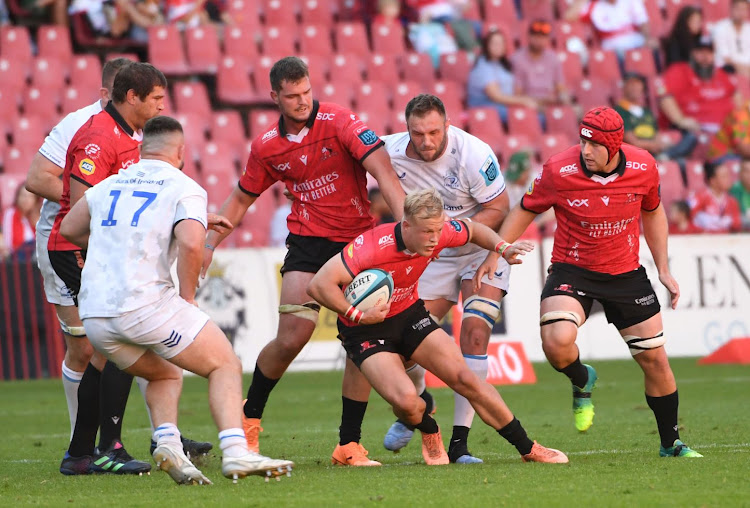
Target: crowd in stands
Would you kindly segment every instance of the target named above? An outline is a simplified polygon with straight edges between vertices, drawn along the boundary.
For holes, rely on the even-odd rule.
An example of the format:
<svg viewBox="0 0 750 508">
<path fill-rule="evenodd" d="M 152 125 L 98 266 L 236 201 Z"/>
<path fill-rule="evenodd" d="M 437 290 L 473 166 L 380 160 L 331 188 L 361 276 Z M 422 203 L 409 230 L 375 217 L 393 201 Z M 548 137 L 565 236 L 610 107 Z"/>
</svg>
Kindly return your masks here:
<svg viewBox="0 0 750 508">
<path fill-rule="evenodd" d="M 650 151 L 659 161 L 663 198 L 675 232 L 734 231 L 750 229 L 750 49 L 750 0 L 251 0 L 0 0 L 0 206 L 14 210 L 15 192 L 45 134 L 65 113 L 94 102 L 102 61 L 118 54 L 150 61 L 171 78 L 167 112 L 184 124 L 190 152 L 185 170 L 208 190 L 211 210 L 219 206 L 238 176 L 250 141 L 277 117 L 268 95 L 268 70 L 275 60 L 292 53 L 308 61 L 316 97 L 352 107 L 378 134 L 404 131 L 403 107 L 417 92 L 433 92 L 444 100 L 452 123 L 478 136 L 494 148 L 506 171 L 523 158 L 528 168 L 507 181 L 522 190 L 549 156 L 577 141 L 577 119 L 589 108 L 606 102 L 616 107 L 626 123 L 626 141 Z M 280 191 L 259 199 L 237 239 L 237 246 L 280 245 L 283 241 L 283 210 L 274 216 L 275 210 L 288 204 Z M 548 234 L 555 225 L 544 222 L 539 229 Z M 1 255 L 11 249 L 2 241 Z"/>
</svg>

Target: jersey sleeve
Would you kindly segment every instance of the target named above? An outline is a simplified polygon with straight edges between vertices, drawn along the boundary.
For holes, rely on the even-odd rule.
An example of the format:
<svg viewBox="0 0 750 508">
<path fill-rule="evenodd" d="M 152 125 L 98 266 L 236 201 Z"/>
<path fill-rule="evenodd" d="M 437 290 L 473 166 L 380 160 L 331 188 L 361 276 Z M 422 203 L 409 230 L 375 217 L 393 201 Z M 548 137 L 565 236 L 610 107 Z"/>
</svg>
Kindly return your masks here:
<svg viewBox="0 0 750 508">
<path fill-rule="evenodd" d="M 96 185 L 111 175 L 111 171 L 117 161 L 117 155 L 114 140 L 102 133 L 92 131 L 83 136 L 75 136 L 68 150 L 68 157 L 71 162 L 71 168 L 70 177 L 89 187 Z"/>
<path fill-rule="evenodd" d="M 277 181 L 277 180 L 267 169 L 266 165 L 258 158 L 257 154 L 258 150 L 254 142 L 241 177 L 238 184 L 240 189 L 247 194 L 257 197 Z"/>
<path fill-rule="evenodd" d="M 470 193 L 479 203 L 483 204 L 488 202 L 500 195 L 506 189 L 504 178 L 499 168 L 499 164 L 495 155 L 489 146 L 483 143 L 471 147 L 466 162 L 466 169 L 469 180 L 470 188 Z"/>
<path fill-rule="evenodd" d="M 206 228 L 208 227 L 207 222 L 207 194 L 205 190 L 196 185 L 189 185 L 185 193 L 183 192 L 177 203 L 174 220 L 174 224 L 186 219 L 190 219 L 198 221 Z"/>
<path fill-rule="evenodd" d="M 552 184 L 552 177 L 547 165 L 545 165 L 542 170 L 531 184 L 521 200 L 521 207 L 525 210 L 538 214 L 544 212 L 555 204 L 555 198 L 556 194 Z"/>
<path fill-rule="evenodd" d="M 338 139 L 356 161 L 361 163 L 374 151 L 384 145 L 384 143 L 373 130 L 352 113 L 343 109 L 336 113 L 339 117 L 336 123 Z"/>
<path fill-rule="evenodd" d="M 439 242 L 435 251 L 437 253 L 444 248 L 459 247 L 467 244 L 469 240 L 469 230 L 467 225 L 463 220 L 455 220 L 446 221 L 444 224 Z"/>
<path fill-rule="evenodd" d="M 361 234 L 344 247 L 341 253 L 341 258 L 346 268 L 352 277 L 354 277 L 363 270 L 372 266 L 372 254 L 374 251 L 372 229 L 362 234 Z"/>
<path fill-rule="evenodd" d="M 69 117 L 67 117 L 62 121 L 56 125 L 46 137 L 39 151 L 42 155 L 60 168 L 65 168 L 66 156 L 67 150 L 71 140 L 65 133 L 67 132 L 66 123 Z"/>
<path fill-rule="evenodd" d="M 657 163 L 654 163 L 652 167 L 651 176 L 649 179 L 649 187 L 641 203 L 641 209 L 647 211 L 652 211 L 656 209 L 661 202 L 660 193 L 660 181 L 658 167 Z"/>
<path fill-rule="evenodd" d="M 591 16 L 592 12 L 595 2 L 589 2 L 581 9 L 579 16 L 579 21 L 586 23 L 591 23 Z"/>
</svg>

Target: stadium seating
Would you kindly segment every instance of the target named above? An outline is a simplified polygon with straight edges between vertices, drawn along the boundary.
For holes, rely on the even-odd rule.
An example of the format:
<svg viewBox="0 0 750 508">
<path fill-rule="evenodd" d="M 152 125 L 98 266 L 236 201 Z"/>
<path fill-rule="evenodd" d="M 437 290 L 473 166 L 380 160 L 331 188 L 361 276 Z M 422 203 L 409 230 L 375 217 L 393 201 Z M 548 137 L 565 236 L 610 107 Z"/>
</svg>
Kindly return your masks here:
<svg viewBox="0 0 750 508">
<path fill-rule="evenodd" d="M 374 109 L 370 110 L 368 109 L 362 110 L 357 109 L 356 112 L 362 122 L 365 124 L 377 134 L 381 136 L 391 132 L 388 126 L 386 117 L 381 113 L 383 112 Z M 377 114 L 370 113 L 370 111 L 377 111 Z"/>
<path fill-rule="evenodd" d="M 208 212 L 215 213 L 233 189 L 237 182 L 236 162 L 228 146 L 223 143 L 213 141 L 204 144 L 199 151 L 201 174 L 204 186 L 208 195 Z"/>
<path fill-rule="evenodd" d="M 542 130 L 537 112 L 530 108 L 519 106 L 512 106 L 508 108 L 508 132 L 511 134 L 528 136 L 531 139 L 541 139 Z"/>
<path fill-rule="evenodd" d="M 191 72 L 195 74 L 216 74 L 220 60 L 221 51 L 218 36 L 215 28 L 211 25 L 206 25 L 188 29 L 184 32 L 187 58 L 188 64 Z"/>
<path fill-rule="evenodd" d="M 304 25 L 299 31 L 299 37 L 300 52 L 305 55 L 313 55 L 328 56 L 333 53 L 333 48 L 330 33 L 330 28 L 322 25 Z"/>
<path fill-rule="evenodd" d="M 253 139 L 266 131 L 271 129 L 272 125 L 278 123 L 279 115 L 278 109 L 267 109 L 269 108 L 259 109 L 256 108 L 251 110 L 248 117 L 249 131 L 249 138 Z"/>
<path fill-rule="evenodd" d="M 223 54 L 234 59 L 235 64 L 247 71 L 251 69 L 254 62 L 258 57 L 259 51 L 253 33 L 238 26 L 235 26 L 226 28 L 223 43 Z"/>
<path fill-rule="evenodd" d="M 357 109 L 377 113 L 377 116 L 381 116 L 386 112 L 390 110 L 389 99 L 389 92 L 388 87 L 391 85 L 378 81 L 368 81 L 355 89 L 353 99 Z"/>
<path fill-rule="evenodd" d="M 9 90 L 0 85 L 0 137 L 5 138 L 12 130 L 20 114 L 18 106 L 19 106 L 19 97 L 17 92 L 13 91 L 9 92 Z"/>
<path fill-rule="evenodd" d="M 730 2 L 723 0 L 702 0 L 701 5 L 705 21 L 709 24 L 712 24 L 722 19 L 729 17 L 730 7 Z"/>
<path fill-rule="evenodd" d="M 286 26 L 266 25 L 261 29 L 262 39 L 261 43 L 263 55 L 279 55 L 286 56 L 296 54 L 296 31 L 290 32 Z"/>
<path fill-rule="evenodd" d="M 69 74 L 71 86 L 87 86 L 93 83 L 98 90 L 101 84 L 101 78 L 92 78 L 96 76 L 100 77 L 102 72 L 102 65 L 100 60 L 97 56 L 88 54 L 80 54 L 73 57 L 71 62 Z"/>
<path fill-rule="evenodd" d="M 345 53 L 339 53 L 335 54 L 330 62 L 329 75 L 329 82 L 341 87 L 348 87 L 350 91 L 360 85 L 363 81 L 361 72 L 363 67 L 361 54 L 350 52 Z"/>
<path fill-rule="evenodd" d="M 208 127 L 206 119 L 199 114 L 193 112 L 185 113 L 178 112 L 174 117 L 182 124 L 184 135 L 186 149 L 190 159 L 198 160 L 200 153 L 200 149 L 206 142 L 206 135 Z"/>
<path fill-rule="evenodd" d="M 175 25 L 151 26 L 148 31 L 148 49 L 149 61 L 166 75 L 172 75 L 183 76 L 189 74 L 190 71 L 183 46 L 181 34 Z"/>
<path fill-rule="evenodd" d="M 576 113 L 572 106 L 562 105 L 556 105 L 554 106 L 549 106 L 544 110 L 546 122 L 546 131 L 549 133 L 561 133 L 569 136 L 578 131 L 578 121 Z"/>
<path fill-rule="evenodd" d="M 497 110 L 491 107 L 479 107 L 477 108 L 472 108 L 468 111 L 467 124 L 467 130 L 472 134 L 490 145 L 494 152 L 499 153 L 505 145 L 505 133 Z"/>
<path fill-rule="evenodd" d="M 206 86 L 200 81 L 183 81 L 174 83 L 173 94 L 176 110 L 181 113 L 195 113 L 205 118 L 210 118 L 211 112 L 211 105 Z"/>
<path fill-rule="evenodd" d="M 406 53 L 405 34 L 403 28 L 399 25 L 390 25 L 374 23 L 371 27 L 371 31 L 373 51 L 380 54 L 398 56 Z"/>
<path fill-rule="evenodd" d="M 599 49 L 595 49 L 590 53 L 587 68 L 589 77 L 612 83 L 622 79 L 616 54 L 612 51 L 603 50 Z"/>
<path fill-rule="evenodd" d="M 561 63 L 564 80 L 567 85 L 580 82 L 584 78 L 583 73 L 583 66 L 581 62 L 581 58 L 579 54 L 562 50 L 557 53 L 559 59 Z"/>
<path fill-rule="evenodd" d="M 704 189 L 706 185 L 704 175 L 704 171 L 703 162 L 700 160 L 689 160 L 686 164 L 686 168 L 687 188 L 688 192 L 693 193 Z"/>
<path fill-rule="evenodd" d="M 361 55 L 365 55 L 370 52 L 366 29 L 363 23 L 351 22 L 345 22 L 337 24 L 334 28 L 335 49 L 340 53 L 345 52 Z"/>
<path fill-rule="evenodd" d="M 90 87 L 76 86 L 69 86 L 62 92 L 61 103 L 61 110 L 65 115 L 69 112 L 75 111 L 91 104 L 95 101 L 96 95 Z"/>
<path fill-rule="evenodd" d="M 59 119 L 59 114 L 58 110 L 62 93 L 62 89 L 43 89 L 33 86 L 26 89 L 23 100 L 23 107 L 24 115 L 28 117 L 36 117 L 44 131 L 47 132 L 52 129 Z M 38 137 L 33 141 L 38 145 L 40 145 Z M 18 140 L 14 140 L 14 144 L 18 145 Z"/>
<path fill-rule="evenodd" d="M 429 56 L 425 54 L 413 52 L 410 52 L 401 57 L 402 73 L 404 81 L 411 81 L 419 84 L 424 87 L 429 87 L 435 78 L 435 71 Z"/>
<path fill-rule="evenodd" d="M 302 26 L 317 25 L 331 27 L 333 23 L 334 0 L 302 0 L 300 6 L 300 15 Z"/>
<path fill-rule="evenodd" d="M 45 25 L 40 27 L 37 33 L 38 56 L 61 62 L 65 67 L 69 66 L 73 57 L 73 51 L 69 32 L 65 27 L 52 25 Z"/>
<path fill-rule="evenodd" d="M 221 140 L 232 146 L 240 147 L 244 153 L 244 144 L 246 140 L 245 131 L 240 114 L 237 110 L 221 110 L 212 112 L 210 132 L 212 140 Z"/>
<path fill-rule="evenodd" d="M 65 85 L 66 78 L 68 74 L 68 66 L 62 61 L 54 58 L 42 57 L 38 57 L 33 60 L 31 71 L 31 82 L 32 86 L 45 90 L 50 90 L 54 92 L 59 92 Z"/>
<path fill-rule="evenodd" d="M 216 91 L 217 98 L 222 104 L 237 105 L 247 105 L 255 102 L 260 99 L 254 88 L 249 75 L 244 67 L 231 57 L 228 56 L 223 58 L 217 74 Z"/>
<path fill-rule="evenodd" d="M 675 161 L 659 161 L 658 165 L 660 180 L 660 190 L 661 198 L 665 208 L 668 210 L 670 205 L 676 201 L 685 199 L 686 195 L 686 191 L 681 174 L 679 166 Z"/>
<path fill-rule="evenodd" d="M 594 107 L 605 105 L 611 105 L 613 92 L 611 82 L 594 77 L 581 80 L 574 89 L 574 93 L 581 108 L 585 111 Z"/>
<path fill-rule="evenodd" d="M 32 61 L 33 57 L 31 38 L 28 28 L 23 26 L 14 26 L 6 25 L 0 27 L 0 57 L 11 60 L 26 74 L 28 74 Z"/>
<path fill-rule="evenodd" d="M 550 0 L 521 0 L 520 5 L 522 14 L 525 19 L 532 21 L 537 19 L 541 19 L 549 21 L 553 21 L 555 19 L 554 6 Z"/>
<path fill-rule="evenodd" d="M 459 51 L 454 53 L 448 53 L 440 55 L 439 73 L 442 80 L 449 81 L 454 81 L 465 88 L 467 83 L 469 74 L 474 64 L 475 56 L 467 51 Z"/>
<path fill-rule="evenodd" d="M 561 134 L 544 134 L 541 138 L 539 144 L 539 160 L 544 163 L 553 155 L 571 146 L 568 136 Z"/>
<path fill-rule="evenodd" d="M 648 78 L 652 78 L 656 76 L 657 72 L 652 50 L 649 48 L 639 48 L 628 51 L 625 55 L 624 68 L 626 72 L 634 72 L 642 75 Z"/>
<path fill-rule="evenodd" d="M 427 92 L 431 93 L 441 98 L 444 104 L 448 116 L 451 120 L 453 124 L 460 127 L 463 123 L 461 116 L 464 109 L 463 105 L 464 101 L 464 89 L 458 83 L 451 81 L 435 81 L 432 86 Z"/>
<path fill-rule="evenodd" d="M 403 113 L 408 102 L 415 96 L 424 90 L 419 83 L 409 81 L 403 81 L 396 86 L 393 92 L 392 105 L 394 111 Z"/>
<path fill-rule="evenodd" d="M 368 82 L 378 82 L 386 85 L 390 87 L 396 86 L 400 81 L 399 71 L 395 55 L 373 53 L 366 60 L 366 73 Z"/>
<path fill-rule="evenodd" d="M 264 21 L 265 25 L 284 26 L 293 30 L 296 29 L 296 22 L 295 17 L 299 8 L 297 2 L 293 0 L 264 0 L 259 2 L 262 6 Z"/>
</svg>

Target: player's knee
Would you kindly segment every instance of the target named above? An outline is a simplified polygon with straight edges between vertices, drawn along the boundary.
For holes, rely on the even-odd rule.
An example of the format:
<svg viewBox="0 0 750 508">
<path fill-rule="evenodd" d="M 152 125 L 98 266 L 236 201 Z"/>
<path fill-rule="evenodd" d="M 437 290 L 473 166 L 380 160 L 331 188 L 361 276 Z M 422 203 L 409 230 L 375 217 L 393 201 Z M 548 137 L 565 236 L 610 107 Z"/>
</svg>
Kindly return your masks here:
<svg viewBox="0 0 750 508">
<path fill-rule="evenodd" d="M 461 345 L 462 352 L 466 354 L 481 355 L 486 353 L 490 337 L 490 330 L 485 326 L 481 325 L 479 326 L 473 326 L 462 328 Z"/>
<path fill-rule="evenodd" d="M 421 422 L 425 406 L 424 400 L 417 396 L 416 392 L 405 392 L 396 395 L 392 401 L 394 409 L 407 423 L 415 425 Z"/>
<path fill-rule="evenodd" d="M 320 305 L 314 301 L 310 301 L 301 305 L 293 304 L 283 304 L 279 306 L 279 313 L 283 315 L 292 315 L 310 321 L 315 325 L 317 324 L 320 309 Z"/>
<path fill-rule="evenodd" d="M 569 322 L 560 322 L 541 327 L 541 335 L 543 348 L 552 350 L 562 347 L 566 347 L 575 342 L 577 334 L 577 327 Z"/>
<path fill-rule="evenodd" d="M 90 361 L 94 352 L 94 348 L 86 337 L 80 338 L 66 337 L 66 344 L 67 348 L 66 357 L 66 364 L 72 369 L 79 372 L 83 372 Z"/>
<path fill-rule="evenodd" d="M 463 315 L 462 319 L 465 320 L 472 318 L 480 320 L 490 331 L 493 327 L 500 315 L 500 304 L 495 300 L 477 295 L 472 295 L 464 301 Z"/>
</svg>

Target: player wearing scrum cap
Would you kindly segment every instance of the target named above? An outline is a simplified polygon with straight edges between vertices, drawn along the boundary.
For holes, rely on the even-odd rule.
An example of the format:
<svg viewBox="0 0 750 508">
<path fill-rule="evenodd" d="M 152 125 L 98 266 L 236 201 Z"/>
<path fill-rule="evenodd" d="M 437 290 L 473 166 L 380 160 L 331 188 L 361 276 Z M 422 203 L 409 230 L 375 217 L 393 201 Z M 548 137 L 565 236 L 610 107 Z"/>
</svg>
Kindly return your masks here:
<svg viewBox="0 0 750 508">
<path fill-rule="evenodd" d="M 667 218 L 659 194 L 659 175 L 655 160 L 647 151 L 623 143 L 623 119 L 610 107 L 597 107 L 586 113 L 579 127 L 580 143 L 551 157 L 519 203 L 504 221 L 499 234 L 507 241 L 514 242 L 537 215 L 553 207 L 558 222 L 549 274 L 541 296 L 540 322 L 543 350 L 552 366 L 570 378 L 573 386 L 573 405 L 576 428 L 583 433 L 593 424 L 594 410 L 591 394 L 597 379 L 595 368 L 581 363 L 576 342 L 577 330 L 587 319 L 594 299 L 602 304 L 608 321 L 617 328 L 644 373 L 646 399 L 655 416 L 661 441 L 660 456 L 702 457 L 681 442 L 678 429 L 678 394 L 675 380 L 664 347 L 665 341 L 659 302 L 639 258 L 640 219 L 643 219 L 643 232 L 657 268 L 660 282 L 670 291 L 672 308 L 676 307 L 680 294 L 678 285 L 669 270 L 667 248 Z"/>
<path fill-rule="evenodd" d="M 308 284 L 307 291 L 315 300 L 339 314 L 339 336 L 350 360 L 354 363 L 374 389 L 393 407 L 394 414 L 407 425 L 422 432 L 422 456 L 428 465 L 443 465 L 449 462 L 437 423 L 406 373 L 403 361 L 412 359 L 427 369 L 468 400 L 482 419 L 516 448 L 525 462 L 568 463 L 568 457 L 558 450 L 546 448 L 528 438 L 526 432 L 495 389 L 469 368 L 453 340 L 431 317 L 417 291 L 420 277 L 443 249 L 463 246 L 470 242 L 488 250 L 501 253 L 509 264 L 521 263 L 517 255 L 530 251 L 534 246 L 524 241 L 514 245 L 504 242 L 493 230 L 481 223 L 458 219 L 445 221 L 443 199 L 433 187 L 406 195 L 402 222 L 381 225 L 358 236 L 319 270 Z M 348 284 L 361 272 L 370 268 L 378 268 L 389 272 L 393 278 L 394 289 L 390 302 L 361 311 L 350 305 L 339 288 Z M 482 263 L 492 279 L 498 258 L 494 256 Z M 477 290 L 482 284 L 479 276 L 473 282 Z"/>
</svg>

